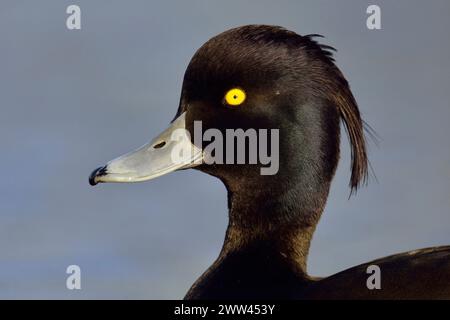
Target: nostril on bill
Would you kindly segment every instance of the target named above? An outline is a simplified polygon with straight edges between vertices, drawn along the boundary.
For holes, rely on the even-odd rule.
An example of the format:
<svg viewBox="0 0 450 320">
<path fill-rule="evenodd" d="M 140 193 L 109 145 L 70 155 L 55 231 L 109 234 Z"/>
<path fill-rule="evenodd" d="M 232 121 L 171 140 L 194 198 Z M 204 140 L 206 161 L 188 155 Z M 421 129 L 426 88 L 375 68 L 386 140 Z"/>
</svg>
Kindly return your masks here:
<svg viewBox="0 0 450 320">
<path fill-rule="evenodd" d="M 155 149 L 158 149 L 163 147 L 167 144 L 166 143 L 165 141 L 161 141 L 163 142 L 158 143 L 152 147 Z"/>
</svg>

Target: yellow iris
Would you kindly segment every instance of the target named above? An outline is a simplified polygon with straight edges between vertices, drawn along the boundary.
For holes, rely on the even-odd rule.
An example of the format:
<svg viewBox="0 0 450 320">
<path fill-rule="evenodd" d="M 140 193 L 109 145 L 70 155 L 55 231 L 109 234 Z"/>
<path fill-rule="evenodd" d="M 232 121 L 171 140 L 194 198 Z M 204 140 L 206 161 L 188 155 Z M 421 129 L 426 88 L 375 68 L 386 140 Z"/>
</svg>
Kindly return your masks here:
<svg viewBox="0 0 450 320">
<path fill-rule="evenodd" d="M 226 101 L 228 105 L 232 106 L 236 106 L 240 105 L 245 101 L 246 97 L 246 96 L 245 92 L 241 89 L 237 88 L 233 88 L 226 93 L 225 98 Z"/>
</svg>

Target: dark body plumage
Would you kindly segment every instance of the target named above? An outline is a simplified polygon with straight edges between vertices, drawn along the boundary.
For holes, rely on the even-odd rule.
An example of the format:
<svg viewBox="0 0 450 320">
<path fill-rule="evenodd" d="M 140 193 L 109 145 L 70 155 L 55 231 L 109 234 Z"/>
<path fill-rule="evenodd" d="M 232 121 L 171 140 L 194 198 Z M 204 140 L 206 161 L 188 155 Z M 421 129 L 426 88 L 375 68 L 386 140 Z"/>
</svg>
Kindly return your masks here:
<svg viewBox="0 0 450 320">
<path fill-rule="evenodd" d="M 301 272 L 293 271 L 289 264 L 279 252 L 262 256 L 251 254 L 247 256 L 245 251 L 233 257 L 221 258 L 194 284 L 185 299 L 306 299 L 310 300 L 325 299 L 339 300 L 344 299 L 450 299 L 450 246 L 443 246 L 412 251 L 383 258 L 348 269 L 323 279 L 313 278 Z M 365 284 L 369 275 L 366 271 L 369 265 L 377 265 L 381 271 L 381 290 L 369 290 Z"/>
</svg>

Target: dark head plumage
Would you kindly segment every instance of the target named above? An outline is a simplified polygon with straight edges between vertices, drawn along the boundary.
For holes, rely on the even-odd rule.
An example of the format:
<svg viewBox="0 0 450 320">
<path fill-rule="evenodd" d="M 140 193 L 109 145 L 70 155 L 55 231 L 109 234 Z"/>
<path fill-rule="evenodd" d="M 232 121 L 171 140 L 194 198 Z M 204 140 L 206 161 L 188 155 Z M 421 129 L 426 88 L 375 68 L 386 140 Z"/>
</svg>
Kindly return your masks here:
<svg viewBox="0 0 450 320">
<path fill-rule="evenodd" d="M 214 102 L 220 100 L 226 88 L 242 84 L 264 90 L 271 86 L 283 91 L 288 95 L 300 97 L 304 100 L 295 102 L 302 103 L 316 98 L 335 109 L 343 123 L 349 138 L 351 149 L 351 176 L 349 184 L 353 192 L 357 190 L 361 183 L 365 182 L 368 176 L 368 162 L 364 132 L 364 123 L 362 119 L 356 102 L 347 81 L 334 62 L 333 54 L 336 50 L 332 47 L 319 43 L 314 39 L 323 36 L 314 34 L 304 36 L 277 26 L 255 25 L 248 25 L 226 31 L 210 39 L 196 52 L 189 65 L 185 74 L 182 97 L 178 114 L 186 110 L 189 104 L 196 100 L 209 99 Z"/>
</svg>

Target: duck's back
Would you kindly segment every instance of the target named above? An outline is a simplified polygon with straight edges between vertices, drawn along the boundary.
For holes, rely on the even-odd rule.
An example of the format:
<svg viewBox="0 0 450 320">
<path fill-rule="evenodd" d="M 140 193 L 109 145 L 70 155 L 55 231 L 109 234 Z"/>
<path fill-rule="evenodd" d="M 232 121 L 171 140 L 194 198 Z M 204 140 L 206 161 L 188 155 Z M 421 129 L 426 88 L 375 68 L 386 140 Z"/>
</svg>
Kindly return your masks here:
<svg viewBox="0 0 450 320">
<path fill-rule="evenodd" d="M 412 251 L 390 256 L 357 266 L 338 273 L 332 276 L 312 282 L 307 290 L 300 293 L 300 298 L 307 299 L 450 299 L 450 246 L 442 246 Z M 369 289 L 366 282 L 373 272 L 379 272 L 380 280 L 380 288 Z M 370 265 L 378 266 L 376 271 L 367 271 Z"/>
</svg>

